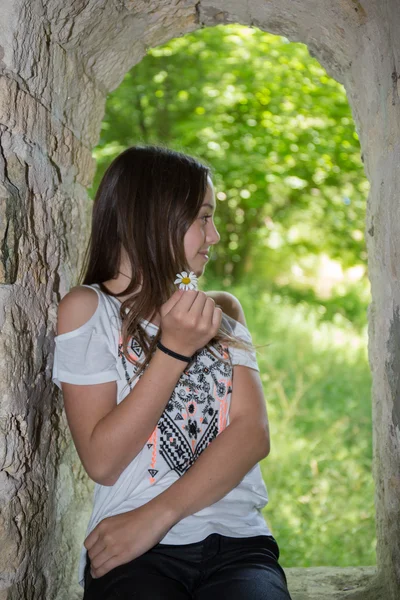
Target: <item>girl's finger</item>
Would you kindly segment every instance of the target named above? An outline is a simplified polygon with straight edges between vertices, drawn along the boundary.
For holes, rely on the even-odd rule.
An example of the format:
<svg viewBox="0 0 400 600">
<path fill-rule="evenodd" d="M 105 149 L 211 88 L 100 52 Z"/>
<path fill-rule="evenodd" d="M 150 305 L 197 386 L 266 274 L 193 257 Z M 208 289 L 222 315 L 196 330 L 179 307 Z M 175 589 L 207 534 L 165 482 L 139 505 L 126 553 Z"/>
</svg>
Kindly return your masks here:
<svg viewBox="0 0 400 600">
<path fill-rule="evenodd" d="M 90 560 L 91 562 L 91 567 L 97 569 L 108 560 L 112 557 L 110 550 L 104 545 L 101 549 L 100 546 L 97 550 L 96 546 L 92 548 Z"/>
<path fill-rule="evenodd" d="M 170 312 L 175 305 L 181 298 L 183 294 L 184 290 L 176 290 L 172 296 L 163 304 L 160 310 L 161 314 L 163 317 Z"/>
<path fill-rule="evenodd" d="M 91 550 L 94 545 L 98 540 L 99 536 L 98 528 L 98 524 L 91 532 L 84 541 L 83 545 L 88 551 Z"/>
<path fill-rule="evenodd" d="M 95 569 L 91 564 L 90 572 L 93 578 L 97 578 L 101 577 L 114 568 L 124 563 L 118 555 L 114 555 L 105 562 L 99 567 Z"/>
</svg>

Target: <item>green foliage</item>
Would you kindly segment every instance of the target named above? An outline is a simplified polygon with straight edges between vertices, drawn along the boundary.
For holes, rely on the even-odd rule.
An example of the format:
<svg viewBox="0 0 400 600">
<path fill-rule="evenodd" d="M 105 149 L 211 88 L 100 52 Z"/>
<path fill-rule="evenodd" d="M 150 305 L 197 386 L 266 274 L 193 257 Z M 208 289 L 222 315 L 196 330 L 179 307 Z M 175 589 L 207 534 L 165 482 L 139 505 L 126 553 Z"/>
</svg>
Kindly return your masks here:
<svg viewBox="0 0 400 600">
<path fill-rule="evenodd" d="M 363 223 L 368 185 L 363 172 L 359 143 L 343 86 L 330 78 L 316 60 L 310 57 L 306 46 L 252 28 L 230 25 L 202 29 L 153 49 L 125 77 L 118 89 L 108 97 L 100 142 L 95 152 L 98 163 L 94 189 L 112 158 L 126 147 L 140 142 L 159 143 L 193 154 L 212 166 L 217 194 L 216 224 L 221 236 L 221 243 L 215 247 L 207 269 L 227 287 L 258 271 L 268 278 L 270 263 L 283 264 L 323 250 L 346 266 L 366 261 Z"/>
<path fill-rule="evenodd" d="M 371 470 L 372 451 L 371 379 L 367 357 L 366 331 L 359 333 L 347 322 L 337 325 L 321 321 L 318 312 L 305 305 L 294 307 L 280 296 L 252 288 L 236 287 L 232 291 L 241 301 L 254 345 L 271 344 L 257 351 L 257 355 L 270 423 L 271 453 L 260 464 L 269 494 L 269 503 L 264 510 L 264 516 L 281 549 L 281 563 L 285 566 L 351 566 L 375 564 L 375 531 L 374 488 Z"/>
<path fill-rule="evenodd" d="M 312 287 L 300 288 L 293 284 L 288 285 L 266 284 L 264 289 L 268 290 L 275 295 L 286 299 L 291 306 L 299 308 L 305 306 L 309 308 L 312 307 L 318 316 L 320 323 L 324 321 L 333 322 L 338 325 L 342 324 L 345 320 L 351 323 L 355 330 L 361 330 L 365 327 L 367 315 L 367 306 L 369 302 L 369 286 L 367 281 L 365 279 L 346 286 L 345 291 L 333 291 L 332 296 L 326 299 L 319 298 Z"/>
</svg>

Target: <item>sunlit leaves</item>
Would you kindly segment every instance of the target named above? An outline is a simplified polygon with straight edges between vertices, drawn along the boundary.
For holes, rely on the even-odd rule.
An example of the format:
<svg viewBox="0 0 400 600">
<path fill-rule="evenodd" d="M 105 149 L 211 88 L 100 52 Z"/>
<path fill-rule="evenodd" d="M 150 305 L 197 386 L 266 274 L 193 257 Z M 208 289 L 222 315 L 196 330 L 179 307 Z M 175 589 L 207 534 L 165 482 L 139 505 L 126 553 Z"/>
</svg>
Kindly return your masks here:
<svg viewBox="0 0 400 600">
<path fill-rule="evenodd" d="M 365 239 L 352 231 L 363 231 L 366 199 L 369 189 L 363 170 L 358 137 L 343 86 L 328 76 L 320 64 L 310 56 L 305 45 L 290 43 L 286 38 L 268 34 L 255 28 L 228 25 L 202 29 L 149 50 L 143 60 L 128 73 L 117 90 L 108 97 L 106 113 L 100 141 L 95 153 L 99 165 L 94 184 L 94 189 L 111 158 L 122 148 L 139 142 L 164 143 L 204 158 L 213 168 L 216 191 L 226 193 L 228 199 L 235 199 L 235 203 L 218 201 L 216 215 L 221 242 L 215 249 L 217 260 L 210 261 L 207 272 L 223 278 L 226 285 L 244 276 L 244 268 L 256 268 L 267 278 L 272 276 L 269 266 L 273 260 L 286 264 L 288 255 L 294 259 L 308 251 L 325 251 L 349 265 L 366 260 Z M 281 225 L 283 244 L 270 240 L 270 232 L 263 226 L 263 219 L 268 215 Z M 292 229 L 300 219 L 305 232 L 300 245 L 283 233 Z M 230 232 L 239 235 L 234 249 L 229 246 Z M 265 235 L 267 244 L 255 248 L 255 239 L 260 243 Z M 260 235 L 254 236 L 255 228 L 259 228 Z M 342 202 L 346 196 L 351 203 Z"/>
</svg>

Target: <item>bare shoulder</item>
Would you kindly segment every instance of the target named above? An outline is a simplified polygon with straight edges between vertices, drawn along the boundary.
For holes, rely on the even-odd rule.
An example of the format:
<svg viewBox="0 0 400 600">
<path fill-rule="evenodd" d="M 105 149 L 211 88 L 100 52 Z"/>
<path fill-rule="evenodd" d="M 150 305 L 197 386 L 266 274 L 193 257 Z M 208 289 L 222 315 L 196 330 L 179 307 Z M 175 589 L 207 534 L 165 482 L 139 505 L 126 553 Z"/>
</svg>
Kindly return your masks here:
<svg viewBox="0 0 400 600">
<path fill-rule="evenodd" d="M 63 297 L 58 306 L 57 317 L 57 335 L 63 334 L 79 327 L 89 320 L 95 312 L 98 306 L 98 299 L 96 291 L 88 287 L 80 286 L 75 286 Z"/>
<path fill-rule="evenodd" d="M 232 294 L 228 292 L 224 291 L 206 291 L 205 293 L 209 296 L 221 307 L 223 312 L 229 316 L 242 324 L 247 328 L 244 311 L 239 300 Z"/>
</svg>

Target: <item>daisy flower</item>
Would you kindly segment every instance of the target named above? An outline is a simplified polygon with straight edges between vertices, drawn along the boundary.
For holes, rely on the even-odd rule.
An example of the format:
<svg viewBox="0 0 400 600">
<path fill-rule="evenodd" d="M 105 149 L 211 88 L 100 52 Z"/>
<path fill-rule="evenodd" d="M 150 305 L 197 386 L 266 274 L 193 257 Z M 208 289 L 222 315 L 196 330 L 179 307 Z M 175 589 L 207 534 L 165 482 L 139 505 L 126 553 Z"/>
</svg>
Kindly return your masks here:
<svg viewBox="0 0 400 600">
<path fill-rule="evenodd" d="M 198 278 L 192 270 L 188 275 L 186 271 L 182 271 L 184 272 L 176 274 L 177 278 L 173 283 L 179 283 L 179 289 L 188 290 L 197 290 Z"/>
</svg>

